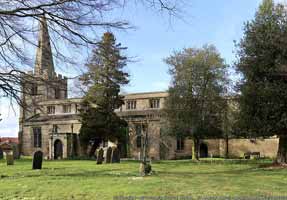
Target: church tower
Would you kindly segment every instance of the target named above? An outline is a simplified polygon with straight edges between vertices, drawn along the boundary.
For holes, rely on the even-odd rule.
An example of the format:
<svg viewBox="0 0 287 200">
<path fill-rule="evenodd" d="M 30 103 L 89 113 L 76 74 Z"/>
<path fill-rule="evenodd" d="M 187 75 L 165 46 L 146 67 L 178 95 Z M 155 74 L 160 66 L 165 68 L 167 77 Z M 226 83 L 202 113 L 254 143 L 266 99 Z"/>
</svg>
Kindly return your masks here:
<svg viewBox="0 0 287 200">
<path fill-rule="evenodd" d="M 34 70 L 27 72 L 27 74 L 23 76 L 22 83 L 22 100 L 24 107 L 20 107 L 19 128 L 19 132 L 18 136 L 20 145 L 20 152 L 23 135 L 23 130 L 25 123 L 30 119 L 37 116 L 46 114 L 47 110 L 43 107 L 40 106 L 41 102 L 46 101 L 61 99 L 67 99 L 67 78 L 62 76 L 61 74 L 56 74 L 54 67 L 52 48 L 51 49 L 50 39 L 47 20 L 43 15 L 39 21 L 39 28 L 38 43 L 36 53 L 36 58 L 34 68 Z"/>
</svg>

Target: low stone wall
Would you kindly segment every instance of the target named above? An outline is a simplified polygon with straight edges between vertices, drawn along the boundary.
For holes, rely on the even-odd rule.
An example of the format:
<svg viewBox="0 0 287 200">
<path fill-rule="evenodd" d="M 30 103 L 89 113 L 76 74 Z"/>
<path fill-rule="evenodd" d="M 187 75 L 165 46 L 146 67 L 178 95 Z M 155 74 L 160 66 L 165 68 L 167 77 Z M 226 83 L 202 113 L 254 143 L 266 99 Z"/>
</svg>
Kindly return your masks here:
<svg viewBox="0 0 287 200">
<path fill-rule="evenodd" d="M 260 157 L 272 158 L 276 157 L 278 146 L 278 138 L 271 138 L 269 139 L 252 139 L 254 140 L 246 139 L 229 139 L 229 156 L 232 158 L 242 158 L 244 155 L 244 153 L 251 152 L 260 152 Z M 226 145 L 225 140 L 221 139 L 210 139 L 208 140 L 204 140 L 201 142 L 206 144 L 208 148 L 208 157 L 224 157 L 226 152 Z M 190 139 L 185 140 L 185 146 L 184 150 L 180 151 L 176 151 L 176 140 L 174 139 L 170 147 L 168 155 L 166 159 L 175 159 L 190 158 L 192 154 L 193 143 L 194 142 Z"/>
<path fill-rule="evenodd" d="M 272 138 L 270 139 L 258 139 L 254 140 L 244 139 L 233 139 L 229 141 L 229 155 L 232 157 L 243 157 L 244 153 L 249 152 L 260 152 L 260 156 L 263 157 L 273 158 L 276 157 L 277 152 L 278 148 L 278 144 L 279 140 L 276 138 Z"/>
</svg>

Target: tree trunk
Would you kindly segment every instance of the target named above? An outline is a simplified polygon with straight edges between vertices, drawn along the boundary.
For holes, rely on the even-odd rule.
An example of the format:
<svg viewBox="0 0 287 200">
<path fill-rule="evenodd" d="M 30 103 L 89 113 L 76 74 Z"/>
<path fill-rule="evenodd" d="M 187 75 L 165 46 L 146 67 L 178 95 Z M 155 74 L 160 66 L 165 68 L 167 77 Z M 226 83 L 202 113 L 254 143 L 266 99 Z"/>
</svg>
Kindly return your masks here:
<svg viewBox="0 0 287 200">
<path fill-rule="evenodd" d="M 228 135 L 225 139 L 225 159 L 228 159 L 229 157 L 229 140 Z"/>
<path fill-rule="evenodd" d="M 279 138 L 278 152 L 277 153 L 276 163 L 281 164 L 286 164 L 287 162 L 287 136 L 285 135 L 280 135 Z"/>
<path fill-rule="evenodd" d="M 197 161 L 199 161 L 199 144 L 200 146 L 199 142 L 200 143 L 198 138 L 194 138 L 193 141 L 192 156 L 192 160 Z"/>
</svg>

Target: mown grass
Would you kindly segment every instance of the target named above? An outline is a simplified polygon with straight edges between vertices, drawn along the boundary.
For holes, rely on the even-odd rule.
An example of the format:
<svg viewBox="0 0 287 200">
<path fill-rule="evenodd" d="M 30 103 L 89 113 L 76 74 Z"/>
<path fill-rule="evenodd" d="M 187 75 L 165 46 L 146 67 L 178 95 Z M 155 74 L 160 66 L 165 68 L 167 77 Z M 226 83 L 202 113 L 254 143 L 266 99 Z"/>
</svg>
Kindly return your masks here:
<svg viewBox="0 0 287 200">
<path fill-rule="evenodd" d="M 5 160 L 0 160 L 0 199 L 61 199 L 87 199 L 112 200 L 114 196 L 191 196 L 195 198 L 203 196 L 287 196 L 287 169 L 266 169 L 258 167 L 260 164 L 272 162 L 267 160 L 261 161 L 241 161 L 233 160 L 229 161 L 221 160 L 207 160 L 197 163 L 192 162 L 188 160 L 178 161 L 169 161 L 153 162 L 152 167 L 155 172 L 153 175 L 142 178 L 138 176 L 139 163 L 135 161 L 125 161 L 119 164 L 110 164 L 96 165 L 95 161 L 72 160 L 54 161 L 43 161 L 43 170 L 31 170 L 32 163 L 31 159 L 22 159 L 16 161 L 14 166 L 6 166 Z"/>
</svg>

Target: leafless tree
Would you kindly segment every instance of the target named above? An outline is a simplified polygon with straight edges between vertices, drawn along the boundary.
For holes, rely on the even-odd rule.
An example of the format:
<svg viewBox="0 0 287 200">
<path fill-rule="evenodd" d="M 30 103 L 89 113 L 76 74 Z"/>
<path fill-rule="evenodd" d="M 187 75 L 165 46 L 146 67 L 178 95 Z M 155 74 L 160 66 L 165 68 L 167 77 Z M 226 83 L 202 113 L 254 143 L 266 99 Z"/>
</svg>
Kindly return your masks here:
<svg viewBox="0 0 287 200">
<path fill-rule="evenodd" d="M 129 23 L 123 19 L 116 20 L 112 20 L 105 15 L 116 9 L 119 9 L 129 3 L 138 3 L 142 4 L 148 8 L 165 12 L 172 16 L 179 14 L 179 7 L 183 0 L 135 0 L 131 1 L 121 0 L 2 0 L 0 3 L 0 97 L 7 97 L 14 100 L 21 105 L 21 83 L 24 73 L 29 67 L 33 66 L 32 56 L 31 47 L 37 47 L 37 40 L 35 39 L 38 31 L 38 23 L 44 15 L 47 20 L 50 31 L 51 43 L 54 50 L 53 56 L 56 63 L 77 64 L 76 58 L 83 51 L 93 45 L 97 45 L 98 38 L 96 33 L 101 29 L 126 29 L 130 27 Z"/>
</svg>

